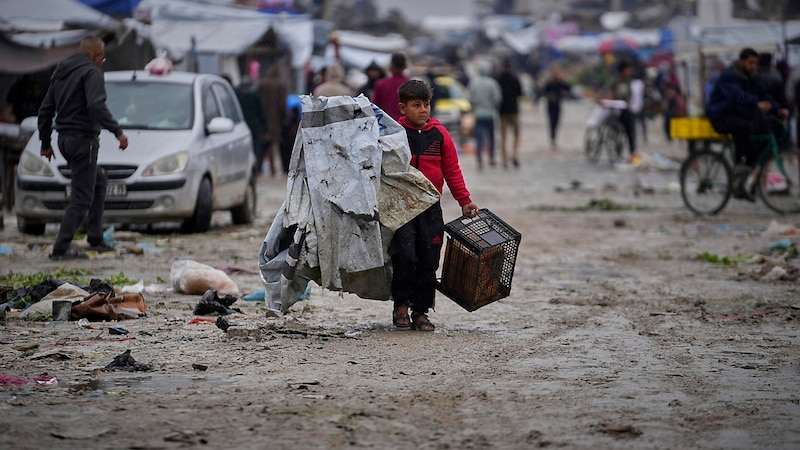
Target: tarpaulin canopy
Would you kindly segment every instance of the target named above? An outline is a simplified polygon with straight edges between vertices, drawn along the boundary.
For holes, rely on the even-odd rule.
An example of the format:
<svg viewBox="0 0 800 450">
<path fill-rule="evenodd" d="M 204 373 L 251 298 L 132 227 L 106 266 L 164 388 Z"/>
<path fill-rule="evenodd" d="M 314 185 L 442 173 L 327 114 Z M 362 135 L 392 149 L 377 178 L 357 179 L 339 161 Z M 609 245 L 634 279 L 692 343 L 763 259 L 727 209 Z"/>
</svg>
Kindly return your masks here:
<svg viewBox="0 0 800 450">
<path fill-rule="evenodd" d="M 398 34 L 390 34 L 382 36 L 377 36 L 361 32 L 340 30 L 336 32 L 339 49 L 339 58 L 345 65 L 364 69 L 373 62 L 383 67 L 388 67 L 392 53 L 406 51 L 409 42 L 402 36 Z M 335 50 L 333 45 L 329 45 L 326 50 L 325 59 L 328 64 L 335 59 Z"/>
<path fill-rule="evenodd" d="M 117 30 L 119 25 L 114 19 L 74 0 L 48 0 L 45 8 L 42 3 L 23 0 L 0 0 L 0 73 L 20 74 L 34 72 L 52 66 L 62 57 L 77 50 L 80 41 L 84 36 L 92 34 L 96 35 Z"/>
<path fill-rule="evenodd" d="M 196 42 L 195 51 L 224 54 L 239 54 L 255 43 L 272 27 L 282 40 L 292 50 L 292 67 L 301 68 L 310 57 L 313 45 L 313 23 L 304 15 L 266 14 L 255 10 L 203 4 L 181 0 L 142 0 L 134 13 L 137 18 L 152 22 L 151 39 L 158 48 L 168 49 L 171 59 L 182 60 L 192 48 L 192 37 Z"/>
</svg>

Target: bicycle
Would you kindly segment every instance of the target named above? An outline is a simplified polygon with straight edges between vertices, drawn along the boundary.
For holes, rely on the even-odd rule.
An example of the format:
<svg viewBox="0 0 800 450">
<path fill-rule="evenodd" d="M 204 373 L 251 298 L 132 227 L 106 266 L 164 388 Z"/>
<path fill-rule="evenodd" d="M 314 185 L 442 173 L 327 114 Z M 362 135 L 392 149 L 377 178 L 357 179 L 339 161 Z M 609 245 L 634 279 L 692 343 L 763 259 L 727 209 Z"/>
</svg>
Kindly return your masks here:
<svg viewBox="0 0 800 450">
<path fill-rule="evenodd" d="M 626 106 L 625 101 L 601 100 L 593 112 L 587 124 L 584 139 L 584 146 L 587 159 L 590 163 L 595 164 L 599 162 L 605 149 L 611 163 L 620 160 L 624 146 L 628 143 L 624 127 L 618 118 L 620 113 Z"/>
<path fill-rule="evenodd" d="M 695 151 L 682 163 L 680 170 L 681 195 L 685 205 L 697 215 L 714 215 L 721 211 L 727 204 L 733 192 L 733 170 L 732 163 L 735 153 L 731 136 L 717 135 L 706 118 L 681 118 L 676 125 L 671 125 L 672 137 L 688 139 L 717 140 L 723 145 L 721 151 L 715 151 L 709 148 Z M 800 212 L 800 150 L 793 148 L 780 149 L 773 133 L 751 135 L 751 141 L 763 147 L 753 167 L 744 184 L 747 192 L 755 197 L 756 192 L 768 208 L 782 214 Z"/>
</svg>

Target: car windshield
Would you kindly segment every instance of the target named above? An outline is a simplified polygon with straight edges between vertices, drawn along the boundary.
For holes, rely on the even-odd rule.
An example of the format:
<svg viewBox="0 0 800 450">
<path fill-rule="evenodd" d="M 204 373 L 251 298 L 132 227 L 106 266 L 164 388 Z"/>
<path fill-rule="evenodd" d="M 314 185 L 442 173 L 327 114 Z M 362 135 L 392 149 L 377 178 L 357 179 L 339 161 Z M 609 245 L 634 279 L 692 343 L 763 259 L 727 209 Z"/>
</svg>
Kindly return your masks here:
<svg viewBox="0 0 800 450">
<path fill-rule="evenodd" d="M 440 89 L 440 98 L 458 99 L 462 99 L 466 98 L 466 95 L 458 85 L 454 83 L 438 86 L 437 89 Z"/>
<path fill-rule="evenodd" d="M 106 82 L 107 102 L 110 111 L 124 129 L 178 130 L 191 128 L 193 116 L 192 89 L 191 85 L 161 82 L 119 81 Z"/>
</svg>

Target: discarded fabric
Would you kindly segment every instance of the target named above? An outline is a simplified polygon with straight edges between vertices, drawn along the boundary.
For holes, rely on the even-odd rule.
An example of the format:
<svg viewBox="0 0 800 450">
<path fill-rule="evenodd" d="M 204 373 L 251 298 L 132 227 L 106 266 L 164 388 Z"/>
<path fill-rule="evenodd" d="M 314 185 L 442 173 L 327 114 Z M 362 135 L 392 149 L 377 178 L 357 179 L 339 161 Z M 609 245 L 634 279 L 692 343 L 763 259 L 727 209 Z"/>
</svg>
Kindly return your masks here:
<svg viewBox="0 0 800 450">
<path fill-rule="evenodd" d="M 148 371 L 152 370 L 152 366 L 148 364 L 137 362 L 131 355 L 131 350 L 129 349 L 123 353 L 114 357 L 112 362 L 105 366 L 105 371 L 111 371 L 120 370 L 132 372 L 137 371 Z"/>
<path fill-rule="evenodd" d="M 194 312 L 195 315 L 205 315 L 213 313 L 217 313 L 220 315 L 227 315 L 235 313 L 241 313 L 241 310 L 237 308 L 231 308 L 231 306 L 237 299 L 234 295 L 227 295 L 219 298 L 217 291 L 207 290 L 204 294 L 201 299 L 195 307 Z"/>
</svg>

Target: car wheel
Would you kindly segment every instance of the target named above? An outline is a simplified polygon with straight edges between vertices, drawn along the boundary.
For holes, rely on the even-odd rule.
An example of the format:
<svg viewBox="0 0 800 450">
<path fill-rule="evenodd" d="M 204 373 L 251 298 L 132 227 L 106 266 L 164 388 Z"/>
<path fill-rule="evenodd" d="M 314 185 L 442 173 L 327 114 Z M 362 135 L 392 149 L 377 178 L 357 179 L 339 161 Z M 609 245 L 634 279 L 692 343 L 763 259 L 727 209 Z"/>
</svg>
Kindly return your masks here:
<svg viewBox="0 0 800 450">
<path fill-rule="evenodd" d="M 240 225 L 251 224 L 254 220 L 255 216 L 256 202 L 256 185 L 255 178 L 251 178 L 247 185 L 244 201 L 239 205 L 231 209 L 232 218 L 233 224 Z"/>
<path fill-rule="evenodd" d="M 200 185 L 193 215 L 187 218 L 182 222 L 181 231 L 185 233 L 196 233 L 208 231 L 211 222 L 213 203 L 213 195 L 211 183 L 208 178 L 204 178 Z"/>
<path fill-rule="evenodd" d="M 45 232 L 46 223 L 33 222 L 27 219 L 17 216 L 17 225 L 18 229 L 21 233 L 33 235 L 43 235 Z"/>
</svg>

